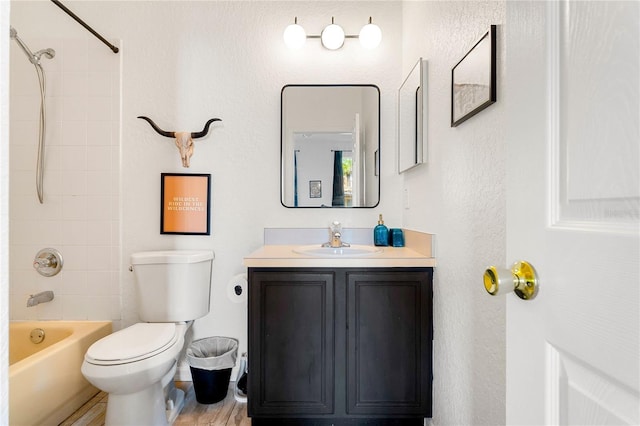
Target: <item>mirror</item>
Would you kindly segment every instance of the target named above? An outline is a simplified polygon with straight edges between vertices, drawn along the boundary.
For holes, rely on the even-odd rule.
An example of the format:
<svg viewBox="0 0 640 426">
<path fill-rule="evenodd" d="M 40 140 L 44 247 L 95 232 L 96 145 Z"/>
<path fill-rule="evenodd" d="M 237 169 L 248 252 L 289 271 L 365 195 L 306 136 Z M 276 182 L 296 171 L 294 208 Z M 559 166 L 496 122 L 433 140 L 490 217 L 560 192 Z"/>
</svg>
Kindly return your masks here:
<svg viewBox="0 0 640 426">
<path fill-rule="evenodd" d="M 411 71 L 399 89 L 398 98 L 398 172 L 402 173 L 426 161 L 426 149 L 427 97 L 427 61 L 420 58 Z"/>
<path fill-rule="evenodd" d="M 380 156 L 380 91 L 376 85 L 285 85 L 281 93 L 281 203 L 286 207 L 357 207 L 372 208 L 378 205 L 380 194 L 379 166 Z"/>
</svg>

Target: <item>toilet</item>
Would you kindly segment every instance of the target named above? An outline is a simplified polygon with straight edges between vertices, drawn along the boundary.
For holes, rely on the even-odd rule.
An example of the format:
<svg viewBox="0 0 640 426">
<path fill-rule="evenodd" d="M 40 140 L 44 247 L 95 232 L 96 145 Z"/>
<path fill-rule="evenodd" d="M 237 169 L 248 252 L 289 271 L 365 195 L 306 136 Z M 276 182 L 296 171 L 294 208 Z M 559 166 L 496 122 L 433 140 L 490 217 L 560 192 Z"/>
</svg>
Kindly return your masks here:
<svg viewBox="0 0 640 426">
<path fill-rule="evenodd" d="M 136 253 L 131 256 L 131 269 L 134 273 L 140 322 L 103 338 L 90 346 L 85 355 L 81 370 L 86 379 L 96 387 L 108 393 L 108 400 L 105 425 L 167 425 L 173 423 L 184 404 L 184 393 L 173 384 L 178 358 L 184 346 L 184 336 L 193 321 L 209 313 L 213 252 L 204 250 L 177 250 L 173 251 L 152 251 Z"/>
</svg>

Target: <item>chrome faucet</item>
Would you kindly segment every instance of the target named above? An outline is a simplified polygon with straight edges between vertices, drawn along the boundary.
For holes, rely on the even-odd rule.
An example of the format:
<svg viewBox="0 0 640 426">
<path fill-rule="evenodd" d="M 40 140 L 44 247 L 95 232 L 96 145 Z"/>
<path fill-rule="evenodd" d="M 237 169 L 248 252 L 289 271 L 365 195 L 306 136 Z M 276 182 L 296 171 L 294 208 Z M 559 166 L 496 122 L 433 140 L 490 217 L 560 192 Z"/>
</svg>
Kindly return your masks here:
<svg viewBox="0 0 640 426">
<path fill-rule="evenodd" d="M 346 243 L 341 240 L 342 235 L 341 233 L 342 229 L 341 224 L 337 221 L 335 221 L 330 224 L 329 230 L 330 232 L 330 241 L 323 244 L 322 243 L 322 247 L 329 247 L 333 248 L 348 247 L 351 245 Z"/>
<path fill-rule="evenodd" d="M 54 299 L 54 295 L 53 291 L 43 291 L 45 292 L 38 293 L 34 295 L 30 295 L 30 296 L 27 302 L 27 307 L 32 307 L 38 305 L 38 304 L 48 302 Z"/>
</svg>

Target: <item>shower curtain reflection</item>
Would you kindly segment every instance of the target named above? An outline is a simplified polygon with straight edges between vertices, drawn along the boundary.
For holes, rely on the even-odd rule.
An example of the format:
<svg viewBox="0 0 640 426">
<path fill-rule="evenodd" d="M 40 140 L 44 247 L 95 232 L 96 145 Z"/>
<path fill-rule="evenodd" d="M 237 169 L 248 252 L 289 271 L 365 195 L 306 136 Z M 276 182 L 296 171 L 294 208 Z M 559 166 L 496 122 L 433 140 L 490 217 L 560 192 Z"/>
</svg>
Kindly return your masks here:
<svg viewBox="0 0 640 426">
<path fill-rule="evenodd" d="M 333 188 L 332 207 L 341 207 L 345 206 L 344 187 L 344 178 L 343 163 L 342 159 L 343 155 L 342 151 L 335 150 L 334 153 L 334 163 L 333 184 Z"/>
</svg>

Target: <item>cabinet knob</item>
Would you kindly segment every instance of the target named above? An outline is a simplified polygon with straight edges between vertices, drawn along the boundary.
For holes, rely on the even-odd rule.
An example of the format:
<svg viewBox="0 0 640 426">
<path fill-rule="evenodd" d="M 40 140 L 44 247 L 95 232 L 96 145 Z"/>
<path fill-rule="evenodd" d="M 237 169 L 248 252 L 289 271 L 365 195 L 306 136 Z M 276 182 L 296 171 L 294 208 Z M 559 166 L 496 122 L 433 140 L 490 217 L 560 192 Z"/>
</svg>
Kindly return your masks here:
<svg viewBox="0 0 640 426">
<path fill-rule="evenodd" d="M 539 287 L 537 274 L 533 266 L 529 263 L 525 261 L 517 261 L 511 267 L 511 269 L 501 268 L 491 266 L 486 269 L 483 276 L 485 290 L 491 295 L 495 296 L 504 294 L 513 291 L 520 298 L 524 300 L 530 300 L 536 297 Z"/>
</svg>

